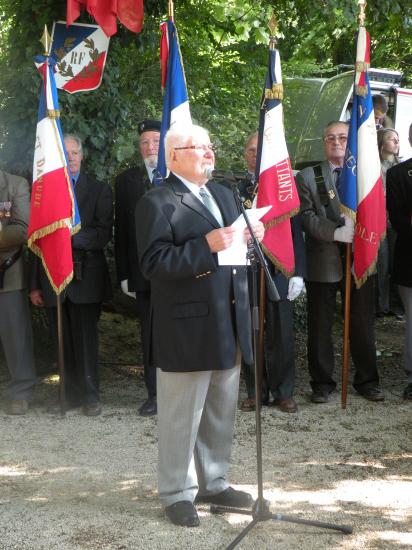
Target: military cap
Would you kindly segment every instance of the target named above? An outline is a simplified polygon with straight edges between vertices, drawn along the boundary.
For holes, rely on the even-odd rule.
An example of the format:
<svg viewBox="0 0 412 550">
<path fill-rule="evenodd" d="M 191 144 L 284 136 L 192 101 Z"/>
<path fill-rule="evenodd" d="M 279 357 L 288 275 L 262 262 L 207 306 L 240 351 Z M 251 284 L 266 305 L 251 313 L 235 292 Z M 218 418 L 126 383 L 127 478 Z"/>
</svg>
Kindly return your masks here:
<svg viewBox="0 0 412 550">
<path fill-rule="evenodd" d="M 160 132 L 161 128 L 161 122 L 157 120 L 151 119 L 146 119 L 138 123 L 138 132 L 140 136 L 143 132 L 152 131 L 156 131 Z"/>
</svg>

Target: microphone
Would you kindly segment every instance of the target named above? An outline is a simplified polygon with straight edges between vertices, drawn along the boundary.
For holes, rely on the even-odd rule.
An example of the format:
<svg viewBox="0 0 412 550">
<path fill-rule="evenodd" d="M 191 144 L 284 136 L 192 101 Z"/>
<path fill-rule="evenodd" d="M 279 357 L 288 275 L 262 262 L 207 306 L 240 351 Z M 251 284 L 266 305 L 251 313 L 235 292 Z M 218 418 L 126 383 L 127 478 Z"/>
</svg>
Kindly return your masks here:
<svg viewBox="0 0 412 550">
<path fill-rule="evenodd" d="M 213 169 L 209 166 L 205 167 L 203 172 L 205 176 L 209 179 L 216 179 L 225 180 L 231 182 L 238 182 L 243 181 L 252 182 L 252 175 L 245 171 L 225 171 L 221 170 Z"/>
</svg>

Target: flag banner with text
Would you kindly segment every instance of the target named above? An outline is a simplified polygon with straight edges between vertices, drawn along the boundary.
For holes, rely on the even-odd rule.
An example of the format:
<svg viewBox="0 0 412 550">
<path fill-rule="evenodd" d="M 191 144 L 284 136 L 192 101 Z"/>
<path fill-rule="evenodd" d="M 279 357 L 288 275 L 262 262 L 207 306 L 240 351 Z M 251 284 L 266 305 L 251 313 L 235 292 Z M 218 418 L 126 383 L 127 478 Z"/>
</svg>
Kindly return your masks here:
<svg viewBox="0 0 412 550">
<path fill-rule="evenodd" d="M 80 220 L 70 177 L 59 118 L 59 109 L 57 91 L 54 79 L 54 67 L 55 61 L 52 57 L 36 56 L 36 66 L 43 79 L 40 96 L 33 165 L 33 178 L 28 235 L 28 247 L 40 257 L 54 291 L 58 294 L 69 284 L 73 276 L 71 236 L 80 229 Z"/>
<path fill-rule="evenodd" d="M 164 138 L 169 128 L 175 124 L 192 124 L 182 59 L 181 55 L 176 27 L 171 19 L 161 24 L 161 43 L 160 56 L 162 64 L 162 84 L 164 88 L 163 106 L 161 126 L 161 132 L 159 149 L 157 170 L 162 177 L 166 177 L 167 173 L 164 144 Z M 160 182 L 154 179 L 155 185 Z"/>
<path fill-rule="evenodd" d="M 66 14 L 67 24 L 70 25 L 80 16 L 81 8 L 87 11 L 96 21 L 107 36 L 111 36 L 117 33 L 117 19 L 128 29 L 133 32 L 137 33 L 141 32 L 144 18 L 144 7 L 143 0 L 67 0 Z"/>
<path fill-rule="evenodd" d="M 269 51 L 269 63 L 263 95 L 260 116 L 256 173 L 256 181 L 258 181 L 257 207 L 272 206 L 268 213 L 262 218 L 265 228 L 265 234 L 262 245 L 266 254 L 280 271 L 289 277 L 294 274 L 295 263 L 290 218 L 298 213 L 300 204 L 286 143 L 283 120 L 283 90 L 279 52 L 270 45 Z"/>
<path fill-rule="evenodd" d="M 110 38 L 108 38 L 99 26 L 87 24 L 75 24 L 67 26 L 65 22 L 54 22 L 52 33 L 52 40 L 51 53 L 57 60 L 55 68 L 55 76 L 56 88 L 72 93 L 96 90 L 101 84 L 108 51 Z"/>
<path fill-rule="evenodd" d="M 368 276 L 374 272 L 380 243 L 386 232 L 386 214 L 385 199 L 381 173 L 381 165 L 378 151 L 376 129 L 369 80 L 368 71 L 370 64 L 370 37 L 363 25 L 359 30 L 357 42 L 357 50 L 352 109 L 347 147 L 344 164 L 341 176 L 340 193 L 341 210 L 355 220 L 355 234 L 353 244 L 353 272 L 357 289 L 365 282 Z"/>
</svg>

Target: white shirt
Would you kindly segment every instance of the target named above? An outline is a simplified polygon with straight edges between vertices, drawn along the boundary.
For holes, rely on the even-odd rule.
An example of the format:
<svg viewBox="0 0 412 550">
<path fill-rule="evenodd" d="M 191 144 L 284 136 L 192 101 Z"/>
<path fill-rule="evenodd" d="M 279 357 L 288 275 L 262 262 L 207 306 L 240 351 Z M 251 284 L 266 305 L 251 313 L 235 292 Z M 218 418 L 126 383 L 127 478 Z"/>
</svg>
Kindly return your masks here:
<svg viewBox="0 0 412 550">
<path fill-rule="evenodd" d="M 156 170 L 156 167 L 153 167 L 149 165 L 149 161 L 147 159 L 145 160 L 144 161 L 147 172 L 149 178 L 151 183 L 152 183 L 153 179 L 153 171 Z"/>
</svg>

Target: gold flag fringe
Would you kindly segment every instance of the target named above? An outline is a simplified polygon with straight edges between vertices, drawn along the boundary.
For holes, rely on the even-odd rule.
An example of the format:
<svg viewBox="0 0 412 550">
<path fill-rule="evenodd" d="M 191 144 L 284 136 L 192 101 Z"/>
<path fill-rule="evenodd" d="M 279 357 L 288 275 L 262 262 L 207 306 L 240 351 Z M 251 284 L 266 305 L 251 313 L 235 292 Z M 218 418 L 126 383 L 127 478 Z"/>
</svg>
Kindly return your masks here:
<svg viewBox="0 0 412 550">
<path fill-rule="evenodd" d="M 53 109 L 49 109 L 48 111 L 47 109 L 47 116 L 52 119 L 56 119 L 60 117 L 60 111 L 58 110 Z"/>
<path fill-rule="evenodd" d="M 287 213 L 272 220 L 271 220 L 264 224 L 265 229 L 269 229 L 277 225 L 286 220 L 291 218 L 297 214 L 299 213 L 300 207 L 298 207 L 294 209 L 294 210 Z"/>
<path fill-rule="evenodd" d="M 262 242 L 261 246 L 265 254 L 271 261 L 274 265 L 276 269 L 277 269 L 284 275 L 288 278 L 292 277 L 294 273 L 294 269 L 291 271 L 287 271 L 283 265 L 280 262 L 267 248 Z"/>
<path fill-rule="evenodd" d="M 366 72 L 368 71 L 370 67 L 370 63 L 369 63 L 365 61 L 356 61 L 355 66 L 355 70 L 358 72 Z"/>
<path fill-rule="evenodd" d="M 284 95 L 283 90 L 283 84 L 281 83 L 274 83 L 271 88 L 266 88 L 265 91 L 265 99 L 273 99 L 283 100 Z"/>
<path fill-rule="evenodd" d="M 356 212 L 346 206 L 341 204 L 340 206 L 341 212 L 356 222 Z"/>
<path fill-rule="evenodd" d="M 66 220 L 60 220 L 48 226 L 38 230 L 32 233 L 27 242 L 28 246 L 41 260 L 49 281 L 55 293 L 58 295 L 64 290 L 71 281 L 73 277 L 73 269 L 69 276 L 63 281 L 59 287 L 56 286 L 53 281 L 47 266 L 44 259 L 42 251 L 36 243 L 37 240 L 54 232 L 58 229 L 64 228 L 68 228 L 67 222 L 71 223 L 70 222 L 70 218 Z"/>
<path fill-rule="evenodd" d="M 356 95 L 363 96 L 361 97 L 366 97 L 366 96 L 368 92 L 367 86 L 364 86 L 356 85 L 355 90 Z"/>
</svg>

